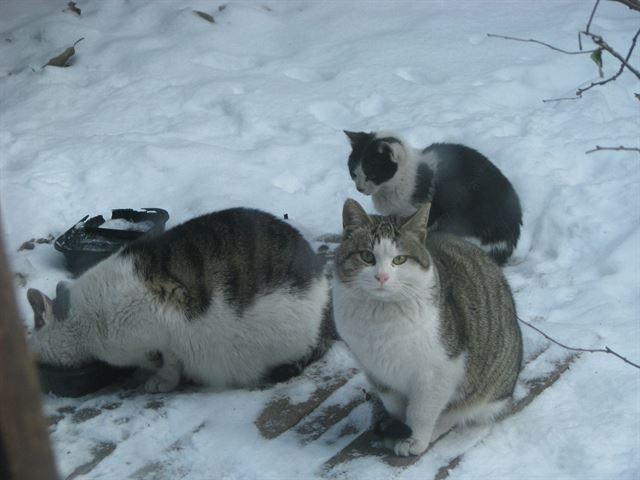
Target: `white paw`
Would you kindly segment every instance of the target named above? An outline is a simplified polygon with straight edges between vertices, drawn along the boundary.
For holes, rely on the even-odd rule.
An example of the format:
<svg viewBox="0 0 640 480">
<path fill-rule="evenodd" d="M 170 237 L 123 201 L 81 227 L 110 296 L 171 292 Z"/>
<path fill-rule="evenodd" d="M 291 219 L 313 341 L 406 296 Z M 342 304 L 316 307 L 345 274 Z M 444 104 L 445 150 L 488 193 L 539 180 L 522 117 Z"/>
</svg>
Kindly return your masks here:
<svg viewBox="0 0 640 480">
<path fill-rule="evenodd" d="M 150 393 L 165 393 L 173 390 L 177 386 L 178 382 L 172 380 L 168 380 L 157 375 L 153 375 L 146 381 L 145 386 L 145 390 Z"/>
<path fill-rule="evenodd" d="M 394 447 L 394 451 L 396 455 L 401 456 L 419 455 L 425 451 L 429 445 L 429 443 L 425 441 L 413 437 L 397 441 Z"/>
<path fill-rule="evenodd" d="M 386 448 L 394 451 L 395 445 L 398 441 L 397 439 L 389 438 L 388 437 L 383 439 L 383 443 Z"/>
</svg>

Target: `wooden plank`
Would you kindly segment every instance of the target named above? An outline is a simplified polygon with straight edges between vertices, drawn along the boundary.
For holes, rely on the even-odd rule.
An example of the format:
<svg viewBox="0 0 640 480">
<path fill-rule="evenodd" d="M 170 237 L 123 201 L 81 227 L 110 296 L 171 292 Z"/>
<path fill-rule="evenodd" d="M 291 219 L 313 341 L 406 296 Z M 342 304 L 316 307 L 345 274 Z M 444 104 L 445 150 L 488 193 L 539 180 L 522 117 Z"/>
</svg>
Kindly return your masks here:
<svg viewBox="0 0 640 480">
<path fill-rule="evenodd" d="M 557 364 L 553 371 L 544 377 L 531 379 L 525 382 L 529 389 L 528 393 L 523 397 L 515 402 L 509 412 L 505 417 L 512 415 L 521 411 L 533 401 L 537 396 L 556 382 L 565 371 L 569 369 L 572 363 L 577 359 L 578 355 L 572 354 L 567 357 L 561 362 Z M 451 471 L 459 465 L 463 457 L 463 453 L 451 459 L 448 465 L 440 468 L 434 480 L 444 480 L 449 477 Z"/>
<path fill-rule="evenodd" d="M 579 356 L 578 354 L 571 354 L 562 361 L 558 363 L 552 371 L 544 377 L 531 379 L 525 382 L 528 392 L 526 396 L 516 401 L 508 415 L 512 415 L 521 411 L 533 401 L 538 395 L 551 386 L 559 379 L 561 375 L 569 369 L 571 365 Z"/>
<path fill-rule="evenodd" d="M 99 463 L 107 457 L 116 449 L 116 445 L 111 442 L 100 442 L 91 449 L 91 454 L 94 456 L 91 460 L 77 467 L 67 476 L 65 480 L 72 480 L 81 475 L 85 475 L 95 468 Z"/>
<path fill-rule="evenodd" d="M 364 393 L 355 397 L 345 404 L 334 404 L 323 407 L 321 411 L 317 415 L 310 419 L 305 419 L 294 429 L 302 438 L 302 443 L 309 443 L 316 440 L 334 426 L 344 419 L 348 417 L 352 410 L 366 401 Z"/>
<path fill-rule="evenodd" d="M 137 469 L 129 478 L 137 480 L 154 480 L 160 478 L 172 478 L 172 475 L 170 474 L 171 466 L 165 462 L 159 460 L 147 464 Z M 206 423 L 202 422 L 188 433 L 178 439 L 162 450 L 162 452 L 159 457 L 161 458 L 166 457 L 167 453 L 179 451 L 185 449 L 184 444 L 188 442 L 192 441 L 193 437 L 199 433 L 204 427 Z M 185 476 L 188 474 L 185 471 Z"/>
<path fill-rule="evenodd" d="M 337 466 L 358 458 L 367 457 L 377 457 L 387 465 L 401 469 L 413 465 L 429 452 L 433 445 L 447 435 L 446 433 L 431 444 L 429 448 L 422 455 L 405 457 L 395 456 L 389 449 L 385 448 L 372 431 L 368 430 L 358 436 L 349 444 L 325 463 L 323 471 L 328 472 Z M 543 376 L 530 379 L 521 383 L 528 392 L 521 398 L 516 400 L 507 416 L 520 412 L 545 390 L 553 385 L 570 366 L 578 356 L 571 354 L 556 364 L 550 372 Z M 448 464 L 440 468 L 435 478 L 441 480 L 446 479 L 450 472 L 461 462 L 464 451 L 448 460 Z M 541 356 L 543 352 L 538 352 L 529 360 L 523 369 Z"/>
<path fill-rule="evenodd" d="M 451 471 L 457 467 L 460 463 L 463 457 L 462 453 L 449 461 L 449 463 L 445 466 L 442 467 L 441 466 L 433 480 L 444 480 L 449 477 Z"/>
<path fill-rule="evenodd" d="M 41 405 L 41 393 L 34 363 L 27 348 L 23 324 L 19 317 L 14 294 L 12 274 L 6 257 L 2 234 L 0 230 L 0 465 L 0 472 L 3 478 L 21 480 L 46 480 L 58 478 Z"/>
<path fill-rule="evenodd" d="M 275 397 L 263 410 L 255 422 L 263 437 L 270 439 L 275 438 L 296 425 L 307 415 L 314 410 L 334 392 L 345 384 L 356 373 L 357 369 L 350 369 L 334 376 L 328 376 L 321 373 L 324 362 L 320 361 L 312 366 L 300 377 L 288 382 L 287 388 L 275 393 Z M 304 402 L 294 402 L 286 393 L 298 382 L 312 380 L 315 386 L 314 390 Z"/>
</svg>

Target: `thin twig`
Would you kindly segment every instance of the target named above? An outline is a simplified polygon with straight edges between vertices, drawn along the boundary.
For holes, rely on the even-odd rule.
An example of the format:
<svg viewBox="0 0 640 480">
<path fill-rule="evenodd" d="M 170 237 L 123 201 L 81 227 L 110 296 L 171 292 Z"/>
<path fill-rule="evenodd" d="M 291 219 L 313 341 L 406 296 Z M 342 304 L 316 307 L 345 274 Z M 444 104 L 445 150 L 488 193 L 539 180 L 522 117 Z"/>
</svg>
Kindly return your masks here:
<svg viewBox="0 0 640 480">
<path fill-rule="evenodd" d="M 546 99 L 542 99 L 543 103 L 572 100 L 581 98 L 583 93 L 597 86 L 603 85 L 616 80 L 623 72 L 625 67 L 640 79 L 640 72 L 630 65 L 629 60 L 634 49 L 640 33 L 640 28 L 635 34 L 633 38 L 625 59 L 617 52 L 599 35 L 594 34 L 589 31 L 596 11 L 601 0 L 596 0 L 587 24 L 585 30 L 578 33 L 580 51 L 568 51 L 535 39 L 527 39 L 488 33 L 487 36 L 492 37 L 523 42 L 536 43 L 547 47 L 559 52 L 572 55 L 583 54 L 590 54 L 598 50 L 605 50 L 620 62 L 620 67 L 616 73 L 607 79 L 595 82 L 591 82 L 588 86 L 577 89 L 575 97 L 565 97 Z M 589 36 L 592 40 L 600 48 L 592 50 L 582 50 L 581 35 Z M 628 6 L 629 7 L 640 11 L 640 2 L 636 0 L 615 0 Z"/>
<path fill-rule="evenodd" d="M 602 349 L 594 349 L 582 348 L 570 347 L 554 339 L 541 330 L 536 327 L 535 326 L 519 317 L 517 317 L 520 322 L 526 325 L 532 329 L 536 331 L 552 342 L 559 346 L 568 350 L 575 351 L 591 353 L 604 353 L 611 354 L 617 357 L 622 360 L 626 363 L 636 368 L 640 369 L 640 365 L 630 361 L 616 352 L 611 349 L 607 346 Z"/>
<path fill-rule="evenodd" d="M 596 11 L 599 4 L 600 0 L 596 0 L 587 24 L 585 30 L 585 31 L 589 32 L 590 26 L 594 17 Z M 579 50 L 583 49 L 582 45 L 581 36 L 581 32 L 578 32 L 578 36 Z"/>
<path fill-rule="evenodd" d="M 544 103 L 553 102 L 566 101 L 573 100 L 577 100 L 582 97 L 576 96 L 572 97 L 564 97 L 547 99 L 543 99 L 542 102 Z"/>
<path fill-rule="evenodd" d="M 619 146 L 617 147 L 603 147 L 596 145 L 597 146 L 593 149 L 586 152 L 584 153 L 588 154 L 599 151 L 609 150 L 610 151 L 635 151 L 639 153 L 640 153 L 640 148 L 630 147 Z"/>
<path fill-rule="evenodd" d="M 587 87 L 578 88 L 576 92 L 576 98 L 582 97 L 582 94 L 587 91 L 594 87 L 604 85 L 610 82 L 614 81 L 621 75 L 624 70 L 624 65 L 621 64 L 618 72 L 612 76 L 604 80 L 599 81 L 595 82 L 591 82 Z"/>
<path fill-rule="evenodd" d="M 631 68 L 632 72 L 634 67 L 629 67 L 629 60 L 637 42 L 638 38 L 640 35 L 640 29 L 638 29 L 633 38 L 625 59 L 621 60 L 621 64 L 620 67 L 616 73 L 607 79 L 596 82 L 591 82 L 588 86 L 576 89 L 576 97 L 567 97 L 543 100 L 543 102 L 550 102 L 576 99 L 581 98 L 583 93 L 594 87 L 603 85 L 616 80 L 621 75 L 625 68 Z M 621 57 L 616 53 L 615 57 L 620 59 Z M 580 32 L 584 34 L 586 32 Z M 591 33 L 589 36 L 593 36 Z"/>
<path fill-rule="evenodd" d="M 586 26 L 585 31 L 586 32 L 588 33 L 593 19 L 596 11 L 598 7 L 600 0 L 596 0 L 596 1 L 592 10 L 590 17 Z"/>
<path fill-rule="evenodd" d="M 631 45 L 625 59 L 621 61 L 620 67 L 616 73 L 612 76 L 607 79 L 596 82 L 591 82 L 587 87 L 579 88 L 576 92 L 576 97 L 581 97 L 583 93 L 587 91 L 596 86 L 600 86 L 615 80 L 621 75 L 625 68 L 629 68 L 632 72 L 633 70 L 637 77 L 638 75 L 637 71 L 636 73 L 633 68 L 629 66 L 629 60 L 634 49 L 638 38 L 640 34 L 640 28 L 638 30 L 632 39 Z M 616 58 L 619 58 L 616 52 Z M 640 79 L 640 75 L 638 78 Z"/>
<path fill-rule="evenodd" d="M 504 39 L 517 41 L 534 43 L 542 45 L 559 52 L 566 54 L 575 55 L 588 54 L 593 52 L 596 50 L 582 51 L 569 51 L 562 49 L 541 41 L 533 39 L 526 39 L 501 35 L 488 33 L 487 36 L 492 37 Z"/>
<path fill-rule="evenodd" d="M 611 47 L 608 44 L 601 36 L 584 31 L 581 33 L 590 37 L 599 47 L 608 52 L 617 59 L 630 71 L 640 80 L 640 72 L 630 65 L 628 61 L 632 52 L 639 34 L 640 34 L 640 28 L 634 36 L 632 41 L 632 45 L 628 54 L 628 58 L 624 58 L 617 52 Z"/>
</svg>

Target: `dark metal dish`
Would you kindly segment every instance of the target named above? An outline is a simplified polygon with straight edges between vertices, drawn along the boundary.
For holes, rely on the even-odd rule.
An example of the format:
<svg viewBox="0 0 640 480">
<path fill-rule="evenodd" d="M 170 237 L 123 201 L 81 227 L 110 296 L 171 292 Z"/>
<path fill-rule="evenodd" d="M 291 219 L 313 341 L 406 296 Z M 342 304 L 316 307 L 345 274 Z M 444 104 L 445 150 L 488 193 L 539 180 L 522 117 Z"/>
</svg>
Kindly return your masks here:
<svg viewBox="0 0 640 480">
<path fill-rule="evenodd" d="M 102 388 L 106 387 L 127 376 L 131 375 L 133 368 L 120 368 L 112 366 L 103 362 L 95 361 L 78 367 L 62 367 L 38 362 L 37 366 L 41 387 L 43 393 L 50 393 L 64 397 L 78 397 L 92 393 Z"/>
<path fill-rule="evenodd" d="M 57 238 L 54 245 L 56 249 L 64 254 L 68 269 L 77 276 L 117 251 L 125 245 L 145 235 L 153 235 L 163 232 L 165 224 L 169 217 L 168 211 L 157 208 L 145 208 L 140 210 L 128 209 L 114 209 L 110 220 L 105 221 L 102 215 L 91 217 L 88 214 L 62 235 Z"/>
</svg>

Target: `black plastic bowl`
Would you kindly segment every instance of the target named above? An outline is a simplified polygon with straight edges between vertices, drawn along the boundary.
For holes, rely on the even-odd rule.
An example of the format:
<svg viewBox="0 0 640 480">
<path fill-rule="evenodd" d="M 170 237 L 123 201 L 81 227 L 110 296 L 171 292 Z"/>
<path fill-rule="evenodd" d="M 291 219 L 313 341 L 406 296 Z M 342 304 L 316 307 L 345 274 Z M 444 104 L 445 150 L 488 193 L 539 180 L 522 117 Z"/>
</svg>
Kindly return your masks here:
<svg viewBox="0 0 640 480">
<path fill-rule="evenodd" d="M 169 217 L 168 211 L 157 208 L 145 208 L 140 210 L 128 209 L 118 209 L 112 210 L 112 216 L 110 221 L 106 221 L 102 215 L 91 217 L 87 215 L 62 235 L 57 238 L 54 245 L 57 250 L 64 254 L 68 269 L 77 276 L 111 255 L 127 244 L 145 235 L 155 235 L 164 231 L 165 224 Z M 118 228 L 109 228 L 109 223 L 119 223 Z"/>
<path fill-rule="evenodd" d="M 62 367 L 38 362 L 37 365 L 40 382 L 43 393 L 50 393 L 64 397 L 80 397 L 104 388 L 131 374 L 133 370 L 132 368 L 120 368 L 112 366 L 103 362 L 96 361 L 77 367 Z"/>
</svg>

